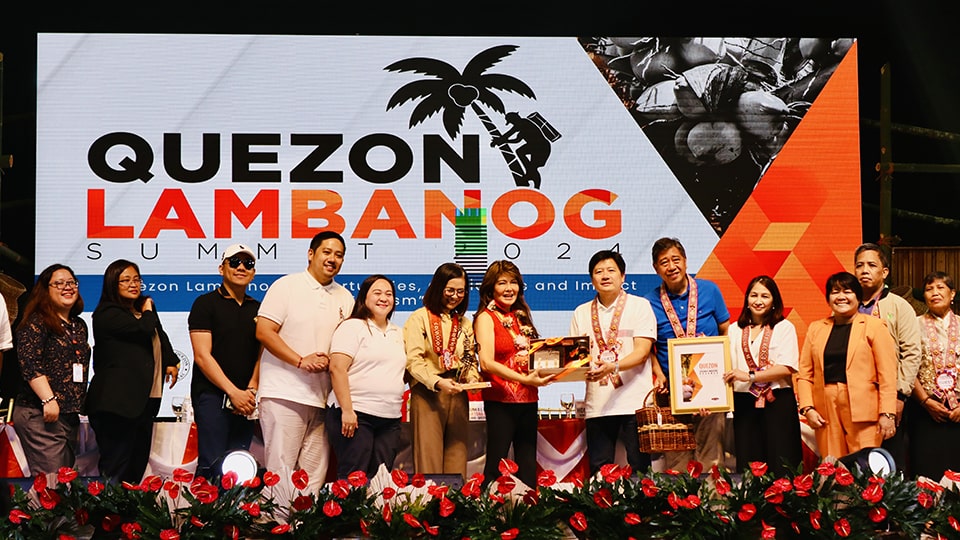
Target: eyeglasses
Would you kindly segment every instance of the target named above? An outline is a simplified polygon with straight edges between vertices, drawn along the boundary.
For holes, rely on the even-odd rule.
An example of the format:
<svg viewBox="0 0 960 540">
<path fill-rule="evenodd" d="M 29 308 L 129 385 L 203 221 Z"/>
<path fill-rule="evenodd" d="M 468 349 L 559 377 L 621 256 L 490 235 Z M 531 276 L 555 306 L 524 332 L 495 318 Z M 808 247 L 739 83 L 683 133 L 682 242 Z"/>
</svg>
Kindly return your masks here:
<svg viewBox="0 0 960 540">
<path fill-rule="evenodd" d="M 139 285 L 142 284 L 142 279 L 139 277 L 132 278 L 122 278 L 118 281 L 121 286 L 125 286 L 129 284 Z"/>
<path fill-rule="evenodd" d="M 466 291 L 463 289 L 446 288 L 442 291 L 447 295 L 450 296 L 464 296 Z"/>
<path fill-rule="evenodd" d="M 251 258 L 237 256 L 233 256 L 227 259 L 230 268 L 237 269 L 242 263 L 246 269 L 250 270 L 254 269 L 255 265 L 255 260 Z"/>
<path fill-rule="evenodd" d="M 59 290 L 63 290 L 67 288 L 78 288 L 79 284 L 79 281 L 74 279 L 69 280 L 57 280 L 50 283 L 49 285 Z"/>
</svg>

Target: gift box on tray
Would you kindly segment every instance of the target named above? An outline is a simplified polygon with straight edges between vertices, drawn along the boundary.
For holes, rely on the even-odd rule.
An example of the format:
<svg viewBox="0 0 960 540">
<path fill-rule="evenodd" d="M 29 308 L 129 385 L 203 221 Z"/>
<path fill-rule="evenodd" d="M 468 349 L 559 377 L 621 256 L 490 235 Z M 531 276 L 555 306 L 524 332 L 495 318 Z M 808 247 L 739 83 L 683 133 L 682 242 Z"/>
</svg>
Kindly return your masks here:
<svg viewBox="0 0 960 540">
<path fill-rule="evenodd" d="M 582 381 L 589 370 L 591 361 L 589 336 L 567 336 L 532 340 L 530 348 L 531 369 L 538 369 L 542 375 L 556 375 L 555 380 L 576 381 Z"/>
</svg>

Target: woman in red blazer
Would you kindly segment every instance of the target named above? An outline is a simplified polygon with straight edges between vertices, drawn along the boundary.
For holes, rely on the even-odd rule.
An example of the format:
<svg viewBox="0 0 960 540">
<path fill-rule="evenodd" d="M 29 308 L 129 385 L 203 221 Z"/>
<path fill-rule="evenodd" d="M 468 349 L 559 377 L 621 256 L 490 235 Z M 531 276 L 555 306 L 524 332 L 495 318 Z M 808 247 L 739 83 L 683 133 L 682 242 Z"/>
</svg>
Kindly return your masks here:
<svg viewBox="0 0 960 540">
<path fill-rule="evenodd" d="M 815 430 L 819 454 L 823 458 L 829 456 L 839 458 L 864 448 L 880 446 L 881 442 L 895 433 L 897 362 L 896 346 L 883 320 L 858 313 L 863 288 L 856 277 L 848 272 L 840 272 L 829 277 L 825 288 L 827 302 L 833 313 L 830 317 L 812 323 L 808 328 L 800 356 L 796 383 L 800 412 Z"/>
</svg>

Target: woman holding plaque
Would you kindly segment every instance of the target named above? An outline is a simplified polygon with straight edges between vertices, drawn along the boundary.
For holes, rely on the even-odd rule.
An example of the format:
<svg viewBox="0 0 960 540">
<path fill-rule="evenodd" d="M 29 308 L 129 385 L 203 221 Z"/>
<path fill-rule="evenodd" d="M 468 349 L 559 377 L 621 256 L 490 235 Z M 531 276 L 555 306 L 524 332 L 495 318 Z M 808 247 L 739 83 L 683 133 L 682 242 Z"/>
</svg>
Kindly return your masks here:
<svg viewBox="0 0 960 540">
<path fill-rule="evenodd" d="M 798 338 L 794 325 L 783 317 L 784 305 L 780 291 L 772 277 L 761 275 L 752 279 L 748 286 L 739 319 L 728 328 L 733 368 L 722 376 L 734 389 L 734 416 L 733 421 L 737 469 L 742 472 L 753 462 L 765 462 L 777 476 L 793 474 L 802 460 L 800 424 L 797 420 L 797 402 L 791 383 L 792 375 L 798 370 L 799 354 Z"/>
<path fill-rule="evenodd" d="M 945 470 L 960 471 L 960 418 L 960 390 L 957 367 L 960 362 L 960 318 L 951 308 L 956 292 L 952 277 L 942 272 L 932 272 L 924 278 L 924 299 L 928 309 L 927 313 L 919 317 L 922 340 L 922 360 L 912 395 L 914 399 L 910 405 L 909 461 L 912 473 L 939 481 Z"/>
<path fill-rule="evenodd" d="M 529 487 L 536 488 L 537 463 L 536 459 L 538 416 L 538 388 L 552 381 L 553 376 L 541 377 L 538 371 L 530 369 L 529 360 L 530 340 L 538 336 L 523 294 L 524 288 L 522 276 L 516 265 L 508 260 L 494 261 L 486 272 L 479 289 L 480 296 L 479 309 L 474 317 L 474 331 L 478 347 L 480 369 L 483 376 L 492 386 L 483 390 L 484 406 L 487 429 L 486 457 L 484 471 L 484 482 L 488 483 L 499 476 L 498 469 L 500 461 L 508 455 L 511 445 L 518 468 L 516 476 Z"/>
<path fill-rule="evenodd" d="M 830 317 L 813 322 L 808 328 L 801 352 L 797 376 L 797 391 L 800 413 L 815 430 L 819 456 L 839 458 L 868 447 L 879 447 L 882 441 L 895 433 L 897 365 L 896 345 L 883 320 L 857 312 L 864 293 L 858 279 L 848 272 L 840 272 L 829 277 L 825 288 L 827 302 L 833 313 Z"/>
<path fill-rule="evenodd" d="M 655 386 L 662 387 L 666 380 L 658 362 L 650 359 L 651 348 L 656 339 L 656 318 L 647 299 L 628 294 L 623 289 L 626 265 L 621 253 L 603 249 L 592 256 L 588 267 L 593 285 L 598 293 L 594 299 L 577 307 L 571 321 L 570 336 L 590 336 L 591 367 L 586 376 L 586 436 L 591 475 L 595 474 L 603 465 L 613 463 L 618 439 L 623 443 L 628 464 L 638 473 L 647 470 L 651 464 L 650 455 L 640 451 L 635 410 L 643 407 L 644 398 Z"/>
<path fill-rule="evenodd" d="M 459 264 L 447 262 L 436 269 L 423 297 L 423 306 L 412 313 L 406 321 L 403 328 L 406 357 L 406 367 L 410 384 L 410 418 L 413 430 L 412 441 L 415 472 L 425 474 L 457 474 L 466 477 L 469 412 L 468 397 L 461 384 L 478 382 L 479 375 L 474 354 L 473 325 L 465 315 L 469 301 L 469 282 L 466 271 Z"/>
</svg>

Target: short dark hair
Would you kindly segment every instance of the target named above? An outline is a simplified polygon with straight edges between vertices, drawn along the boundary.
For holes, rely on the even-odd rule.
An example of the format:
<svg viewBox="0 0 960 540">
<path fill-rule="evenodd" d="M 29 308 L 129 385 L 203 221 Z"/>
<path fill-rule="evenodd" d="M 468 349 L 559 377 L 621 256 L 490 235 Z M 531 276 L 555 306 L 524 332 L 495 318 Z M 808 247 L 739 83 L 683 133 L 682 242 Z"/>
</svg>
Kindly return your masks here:
<svg viewBox="0 0 960 540">
<path fill-rule="evenodd" d="M 854 262 L 859 256 L 859 255 L 866 251 L 873 251 L 877 252 L 883 268 L 889 268 L 889 260 L 886 253 L 879 244 L 872 243 L 864 243 L 857 247 L 854 254 Z"/>
<path fill-rule="evenodd" d="M 314 252 L 326 239 L 337 239 L 342 244 L 344 253 L 345 253 L 345 242 L 342 236 L 338 232 L 326 230 L 318 233 L 312 238 L 309 249 Z"/>
<path fill-rule="evenodd" d="M 58 335 L 63 335 L 65 331 L 60 323 L 60 317 L 54 310 L 50 291 L 52 276 L 57 270 L 67 270 L 76 281 L 76 274 L 70 267 L 62 264 L 53 264 L 44 269 L 38 276 L 34 285 L 31 290 L 20 321 L 18 328 L 26 327 L 28 320 L 34 312 L 38 312 L 42 319 L 44 326 L 49 330 Z M 84 304 L 79 292 L 79 284 L 77 290 L 77 299 L 69 311 L 69 317 L 79 316 L 83 312 Z"/>
<path fill-rule="evenodd" d="M 365 305 L 365 300 L 368 293 L 374 283 L 379 280 L 384 280 L 388 282 L 392 291 L 396 294 L 396 288 L 394 282 L 386 276 L 381 274 L 373 274 L 364 279 L 359 288 L 353 310 L 350 317 L 365 320 L 369 318 L 371 314 L 370 310 Z M 389 320 L 394 312 L 396 301 L 388 313 L 386 318 Z"/>
<path fill-rule="evenodd" d="M 524 296 L 524 282 L 518 266 L 509 260 L 498 260 L 490 264 L 483 278 L 479 289 L 480 299 L 478 309 L 474 317 L 475 322 L 477 316 L 485 310 L 494 297 L 494 288 L 501 274 L 515 278 L 519 286 L 517 297 L 512 306 L 512 312 L 523 311 L 523 316 L 518 316 L 521 325 L 531 326 L 534 338 L 539 336 L 532 320 L 532 315 Z"/>
<path fill-rule="evenodd" d="M 862 286 L 854 275 L 848 272 L 845 271 L 832 274 L 827 280 L 825 288 L 825 297 L 829 302 L 829 294 L 835 289 L 849 289 L 854 292 L 858 301 L 862 301 L 863 297 L 863 291 Z"/>
<path fill-rule="evenodd" d="M 660 255 L 671 248 L 677 248 L 682 256 L 686 259 L 686 255 L 684 247 L 678 239 L 669 237 L 664 237 L 659 239 L 653 244 L 652 251 L 652 262 L 655 266 Z"/>
<path fill-rule="evenodd" d="M 951 276 L 943 271 L 934 271 L 927 274 L 924 278 L 922 284 L 924 288 L 933 282 L 938 280 L 943 281 L 946 286 L 951 290 L 955 290 L 955 285 Z"/>
<path fill-rule="evenodd" d="M 737 321 L 738 325 L 741 329 L 746 328 L 753 323 L 752 314 L 749 308 L 749 295 L 755 285 L 760 284 L 770 291 L 772 298 L 772 302 L 771 309 L 762 317 L 761 326 L 770 326 L 771 328 L 784 319 L 783 311 L 784 307 L 782 296 L 776 283 L 773 278 L 766 275 L 760 275 L 753 278 L 745 290 L 743 306 Z"/>
<path fill-rule="evenodd" d="M 620 253 L 612 250 L 601 250 L 594 254 L 589 261 L 588 273 L 592 274 L 596 266 L 601 262 L 608 259 L 613 260 L 620 270 L 621 274 L 625 274 L 626 266 L 625 260 Z"/>
<path fill-rule="evenodd" d="M 448 262 L 442 264 L 436 269 L 424 295 L 423 304 L 430 312 L 439 315 L 444 311 L 444 290 L 448 282 L 452 279 L 460 278 L 464 279 L 465 285 L 464 295 L 458 305 L 451 311 L 458 315 L 464 315 L 469 303 L 470 284 L 466 270 L 457 263 Z"/>
</svg>

